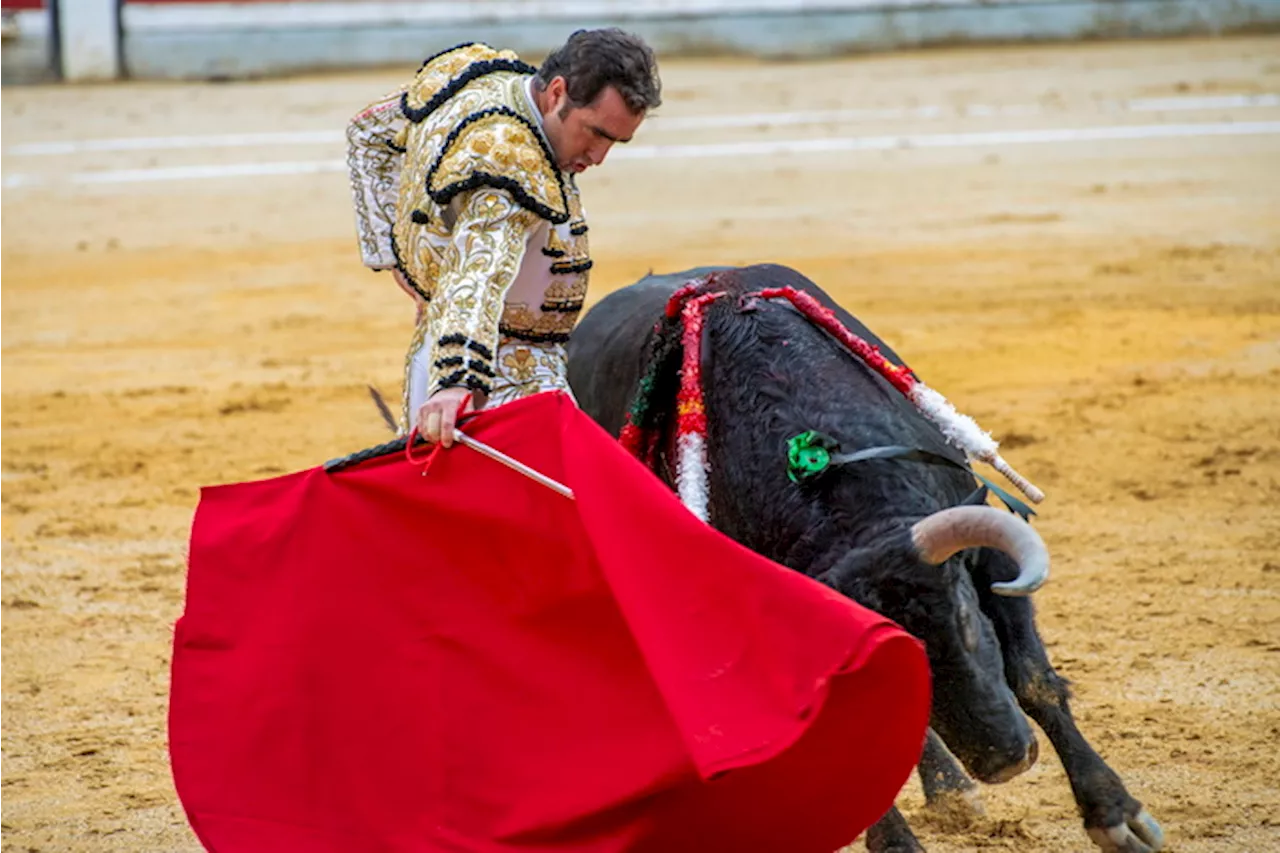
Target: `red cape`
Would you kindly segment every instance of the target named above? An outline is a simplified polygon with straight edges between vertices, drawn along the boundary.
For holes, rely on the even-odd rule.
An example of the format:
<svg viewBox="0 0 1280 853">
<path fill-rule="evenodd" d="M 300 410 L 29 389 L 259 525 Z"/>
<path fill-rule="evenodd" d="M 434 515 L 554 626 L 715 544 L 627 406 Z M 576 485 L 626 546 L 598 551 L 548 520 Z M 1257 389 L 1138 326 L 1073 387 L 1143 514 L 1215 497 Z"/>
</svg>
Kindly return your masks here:
<svg viewBox="0 0 1280 853">
<path fill-rule="evenodd" d="M 816 582 L 749 551 L 695 519 L 662 484 L 562 394 L 544 394 L 476 416 L 466 432 L 573 488 L 572 501 L 463 446 L 440 453 L 427 474 L 398 453 L 330 474 L 318 468 L 269 480 L 203 489 L 192 532 L 186 610 L 176 625 L 170 708 L 170 751 L 177 789 L 197 836 L 212 851 L 485 851 L 773 851 L 831 853 L 884 814 L 919 756 L 929 710 L 929 675 L 922 647 L 894 624 Z"/>
</svg>

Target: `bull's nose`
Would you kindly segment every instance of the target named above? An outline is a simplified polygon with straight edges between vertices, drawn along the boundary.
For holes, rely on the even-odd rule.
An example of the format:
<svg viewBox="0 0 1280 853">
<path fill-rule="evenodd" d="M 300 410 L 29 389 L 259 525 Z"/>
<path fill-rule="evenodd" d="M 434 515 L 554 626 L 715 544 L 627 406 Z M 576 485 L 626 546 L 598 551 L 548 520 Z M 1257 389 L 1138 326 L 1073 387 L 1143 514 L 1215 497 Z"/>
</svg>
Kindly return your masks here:
<svg viewBox="0 0 1280 853">
<path fill-rule="evenodd" d="M 1032 767 L 1038 759 L 1038 742 L 1033 733 L 1022 759 L 1004 767 L 982 780 L 989 784 L 998 784 L 1009 781 Z"/>
</svg>

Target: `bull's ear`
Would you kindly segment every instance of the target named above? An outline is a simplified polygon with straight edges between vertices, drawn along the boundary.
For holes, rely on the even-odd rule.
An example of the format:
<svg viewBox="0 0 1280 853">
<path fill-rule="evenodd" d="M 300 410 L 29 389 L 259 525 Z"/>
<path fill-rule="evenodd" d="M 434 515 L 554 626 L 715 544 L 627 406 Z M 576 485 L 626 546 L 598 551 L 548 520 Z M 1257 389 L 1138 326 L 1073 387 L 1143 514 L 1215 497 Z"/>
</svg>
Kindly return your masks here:
<svg viewBox="0 0 1280 853">
<path fill-rule="evenodd" d="M 983 506 L 987 504 L 989 491 L 985 485 L 981 485 L 977 489 L 964 499 L 961 505 L 970 506 Z"/>
<path fill-rule="evenodd" d="M 815 579 L 833 588 L 862 605 L 892 618 L 898 618 L 911 603 L 920 599 L 922 589 L 939 585 L 937 567 L 926 565 L 919 560 L 908 528 L 882 536 L 871 545 L 848 549 L 831 566 L 814 574 Z"/>
</svg>

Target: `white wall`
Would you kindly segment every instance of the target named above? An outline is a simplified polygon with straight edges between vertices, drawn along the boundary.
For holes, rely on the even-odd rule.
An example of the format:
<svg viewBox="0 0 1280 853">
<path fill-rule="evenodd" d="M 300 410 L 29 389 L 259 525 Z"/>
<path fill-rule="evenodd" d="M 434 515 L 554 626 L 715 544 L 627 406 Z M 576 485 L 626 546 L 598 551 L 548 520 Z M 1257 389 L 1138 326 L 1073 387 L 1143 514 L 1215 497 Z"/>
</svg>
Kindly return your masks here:
<svg viewBox="0 0 1280 853">
<path fill-rule="evenodd" d="M 104 0 L 47 0 L 57 4 L 62 76 L 69 81 L 105 80 L 116 77 L 217 79 L 369 66 L 413 65 L 426 55 L 463 41 L 481 40 L 535 57 L 560 44 L 573 28 L 617 25 L 639 33 L 663 55 L 722 53 L 793 57 L 903 48 L 935 44 L 1150 37 L 1280 29 L 1280 0 L 359 0 L 283 0 L 189 3 Z M 6 44 L 5 77 L 10 81 L 19 61 L 35 61 Z"/>
<path fill-rule="evenodd" d="M 225 78 L 365 66 L 416 65 L 425 56 L 463 41 L 481 40 L 534 58 L 561 44 L 572 29 L 619 25 L 646 38 L 661 55 L 731 53 L 771 57 L 815 56 L 940 44 L 1169 36 L 1280 28 L 1280 0 L 359 0 L 275 0 L 271 2 L 147 3 L 130 1 L 123 7 L 126 72 L 135 77 Z"/>
<path fill-rule="evenodd" d="M 6 10 L 3 16 L 3 49 L 0 53 L 0 74 L 5 84 L 47 82 L 58 78 L 61 72 L 55 65 L 54 32 L 51 7 L 30 9 Z"/>
<path fill-rule="evenodd" d="M 56 0 L 58 8 L 58 23 L 62 72 L 63 79 L 69 81 L 111 80 L 120 75 L 120 50 L 118 0 Z"/>
</svg>

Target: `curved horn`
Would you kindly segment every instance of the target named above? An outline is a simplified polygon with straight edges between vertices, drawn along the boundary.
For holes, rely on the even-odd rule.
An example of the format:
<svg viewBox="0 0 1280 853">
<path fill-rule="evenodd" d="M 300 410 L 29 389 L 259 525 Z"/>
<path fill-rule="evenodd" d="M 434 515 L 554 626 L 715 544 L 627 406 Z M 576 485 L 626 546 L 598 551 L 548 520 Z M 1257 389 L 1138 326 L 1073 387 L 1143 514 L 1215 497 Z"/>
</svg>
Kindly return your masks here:
<svg viewBox="0 0 1280 853">
<path fill-rule="evenodd" d="M 1020 568 L 1016 580 L 991 584 L 992 592 L 1007 596 L 1026 596 L 1041 587 L 1048 578 L 1049 558 L 1047 549 L 1037 532 L 1028 524 L 1010 514 L 991 507 L 959 506 L 940 511 L 921 520 L 911 527 L 911 538 L 921 560 L 932 565 L 940 565 L 956 553 L 967 548 L 988 547 L 1002 551 L 1014 559 Z"/>
</svg>

